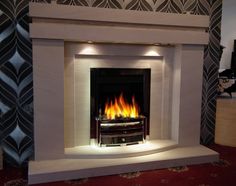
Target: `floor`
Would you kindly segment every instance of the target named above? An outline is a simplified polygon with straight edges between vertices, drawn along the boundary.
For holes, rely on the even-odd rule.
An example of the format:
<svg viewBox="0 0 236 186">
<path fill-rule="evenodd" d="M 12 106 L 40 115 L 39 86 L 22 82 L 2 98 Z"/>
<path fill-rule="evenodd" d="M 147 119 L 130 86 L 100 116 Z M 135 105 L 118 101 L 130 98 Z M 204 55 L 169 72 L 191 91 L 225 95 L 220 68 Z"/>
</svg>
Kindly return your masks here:
<svg viewBox="0 0 236 186">
<path fill-rule="evenodd" d="M 236 92 L 235 92 L 233 93 L 232 94 L 232 98 L 226 93 L 223 94 L 217 98 L 216 120 L 215 140 L 215 143 L 229 146 L 236 147 L 236 134 L 235 136 L 236 128 Z"/>
<path fill-rule="evenodd" d="M 218 145 L 211 145 L 210 148 L 220 153 L 220 161 L 216 162 L 196 165 L 188 166 L 184 166 L 174 167 L 166 169 L 159 169 L 148 171 L 139 171 L 122 174 L 118 174 L 109 176 L 102 176 L 90 178 L 67 180 L 55 182 L 33 185 L 31 186 L 112 186 L 178 186 L 225 186 L 223 185 L 231 186 L 235 186 L 236 180 L 235 181 L 236 169 L 236 148 Z M 4 171 L 0 169 L 0 186 L 28 186 L 27 179 L 27 167 L 25 168 L 5 168 Z"/>
</svg>

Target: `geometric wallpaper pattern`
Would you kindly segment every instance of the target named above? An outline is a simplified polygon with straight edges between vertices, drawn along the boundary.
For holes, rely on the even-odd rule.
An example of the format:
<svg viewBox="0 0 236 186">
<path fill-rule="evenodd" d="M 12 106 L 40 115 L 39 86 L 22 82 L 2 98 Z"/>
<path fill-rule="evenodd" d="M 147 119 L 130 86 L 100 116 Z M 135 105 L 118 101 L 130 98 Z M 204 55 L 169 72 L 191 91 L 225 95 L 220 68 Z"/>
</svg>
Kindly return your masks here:
<svg viewBox="0 0 236 186">
<path fill-rule="evenodd" d="M 21 165 L 29 159 L 33 154 L 33 104 L 32 55 L 32 48 L 29 36 L 28 0 L 7 0 L 5 1 L 0 1 L 0 40 L 1 44 L 0 51 L 0 133 L 1 145 L 4 151 L 5 159 L 8 162 L 15 165 Z M 76 6 L 83 6 L 119 9 L 125 9 L 143 11 L 182 13 L 190 12 L 193 14 L 206 15 L 210 15 L 210 29 L 209 27 L 210 38 L 209 45 L 205 47 L 204 64 L 202 106 L 201 135 L 201 143 L 206 144 L 213 142 L 214 137 L 216 102 L 216 91 L 219 61 L 221 16 L 222 12 L 222 0 L 57 0 L 55 3 Z M 51 0 L 32 0 L 32 2 L 45 3 L 51 3 Z"/>
<path fill-rule="evenodd" d="M 216 92 L 218 81 L 217 76 L 218 78 L 218 73 L 220 57 L 220 51 L 221 29 L 222 7 L 222 0 L 210 0 L 208 8 L 210 18 L 209 33 L 210 36 L 209 43 L 205 48 L 204 57 L 203 81 L 202 102 L 201 130 L 201 144 L 209 144 L 214 142 L 215 125 L 216 103 L 216 96 L 217 96 Z"/>
<path fill-rule="evenodd" d="M 7 0 L 5 1 L 0 1 L 0 79 L 0 108 L 1 120 L 0 124 L 1 138 L 1 145 L 6 156 L 8 162 L 12 162 L 12 164 L 21 164 L 31 156 L 33 151 L 33 93 L 32 70 L 32 49 L 31 42 L 29 38 L 29 28 L 28 24 L 29 20 L 28 15 L 28 1 L 12 0 Z"/>
</svg>

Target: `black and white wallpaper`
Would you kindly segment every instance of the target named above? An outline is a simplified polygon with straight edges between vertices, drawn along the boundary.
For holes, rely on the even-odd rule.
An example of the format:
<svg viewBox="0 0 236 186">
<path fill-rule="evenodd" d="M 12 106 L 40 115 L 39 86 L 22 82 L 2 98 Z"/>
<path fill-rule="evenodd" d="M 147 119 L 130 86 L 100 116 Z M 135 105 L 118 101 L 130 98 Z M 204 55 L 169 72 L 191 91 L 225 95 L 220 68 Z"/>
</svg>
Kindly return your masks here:
<svg viewBox="0 0 236 186">
<path fill-rule="evenodd" d="M 0 133 L 1 145 L 4 151 L 5 160 L 11 164 L 16 165 L 21 165 L 33 156 L 33 104 L 32 55 L 32 49 L 29 34 L 28 0 L 5 0 L 0 2 L 0 93 Z M 216 90 L 219 62 L 220 32 L 222 8 L 222 0 L 57 0 L 56 3 L 74 6 L 83 6 L 133 10 L 144 11 L 166 12 L 177 13 L 183 13 L 190 12 L 194 14 L 206 15 L 210 15 L 210 38 L 209 45 L 205 47 L 204 64 L 202 106 L 201 135 L 201 143 L 206 144 L 213 142 L 214 138 L 216 103 Z M 33 2 L 44 3 L 51 3 L 51 0 L 32 0 Z"/>
<path fill-rule="evenodd" d="M 8 1 L 0 1 L 0 79 L 0 108 L 1 120 L 0 124 L 1 138 L 1 145 L 8 161 L 14 164 L 21 164 L 31 156 L 33 152 L 33 93 L 32 70 L 32 51 L 31 42 L 29 36 L 29 28 L 28 24 L 29 20 L 28 15 L 28 1 L 10 0 Z"/>
</svg>

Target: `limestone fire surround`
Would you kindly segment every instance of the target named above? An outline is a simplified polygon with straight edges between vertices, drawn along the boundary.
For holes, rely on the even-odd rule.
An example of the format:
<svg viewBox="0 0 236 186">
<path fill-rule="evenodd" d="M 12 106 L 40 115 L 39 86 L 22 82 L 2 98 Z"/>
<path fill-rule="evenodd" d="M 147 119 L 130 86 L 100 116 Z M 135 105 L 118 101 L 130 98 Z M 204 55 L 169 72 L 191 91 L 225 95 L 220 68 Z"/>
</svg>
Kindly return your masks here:
<svg viewBox="0 0 236 186">
<path fill-rule="evenodd" d="M 204 45 L 208 44 L 208 36 L 207 30 L 209 23 L 209 17 L 197 15 L 131 11 L 127 10 L 116 10 L 99 8 L 79 7 L 53 4 L 41 4 L 32 2 L 29 6 L 29 12 L 32 19 L 30 26 L 30 34 L 33 46 L 34 113 L 34 131 L 35 159 L 29 163 L 29 184 L 113 174 L 191 164 L 210 162 L 219 160 L 217 153 L 199 144 L 200 138 L 200 126 L 203 56 Z M 87 81 L 89 77 L 88 70 L 95 65 L 103 67 L 120 67 L 117 61 L 118 58 L 128 62 L 125 67 L 133 68 L 133 63 L 137 64 L 134 68 L 150 68 L 155 78 L 151 83 L 151 119 L 151 130 L 150 139 L 144 144 L 122 147 L 102 148 L 92 144 L 88 136 L 89 124 L 88 114 L 89 110 L 89 90 Z M 76 119 L 77 111 L 77 100 L 82 104 L 88 105 L 80 114 L 83 118 L 83 125 L 78 123 Z M 79 82 L 84 89 L 77 89 Z M 84 73 L 83 78 L 79 77 Z"/>
</svg>

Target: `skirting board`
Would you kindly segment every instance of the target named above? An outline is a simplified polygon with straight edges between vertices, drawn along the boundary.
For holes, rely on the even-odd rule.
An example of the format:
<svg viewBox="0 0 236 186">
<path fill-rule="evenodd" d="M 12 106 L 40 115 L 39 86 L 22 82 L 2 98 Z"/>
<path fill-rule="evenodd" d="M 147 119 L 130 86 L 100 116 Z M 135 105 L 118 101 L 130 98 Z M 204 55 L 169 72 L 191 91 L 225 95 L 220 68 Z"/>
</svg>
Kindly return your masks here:
<svg viewBox="0 0 236 186">
<path fill-rule="evenodd" d="M 91 177 L 108 175 L 124 173 L 138 171 L 150 170 L 171 167 L 212 162 L 219 160 L 219 154 L 212 150 L 200 145 L 196 146 L 175 148 L 164 152 L 155 153 L 147 155 L 141 156 L 123 158 L 103 159 L 60 159 L 56 160 L 34 161 L 30 161 L 29 166 L 29 170 L 28 174 L 29 184 L 44 183 L 64 180 L 84 178 Z"/>
</svg>

